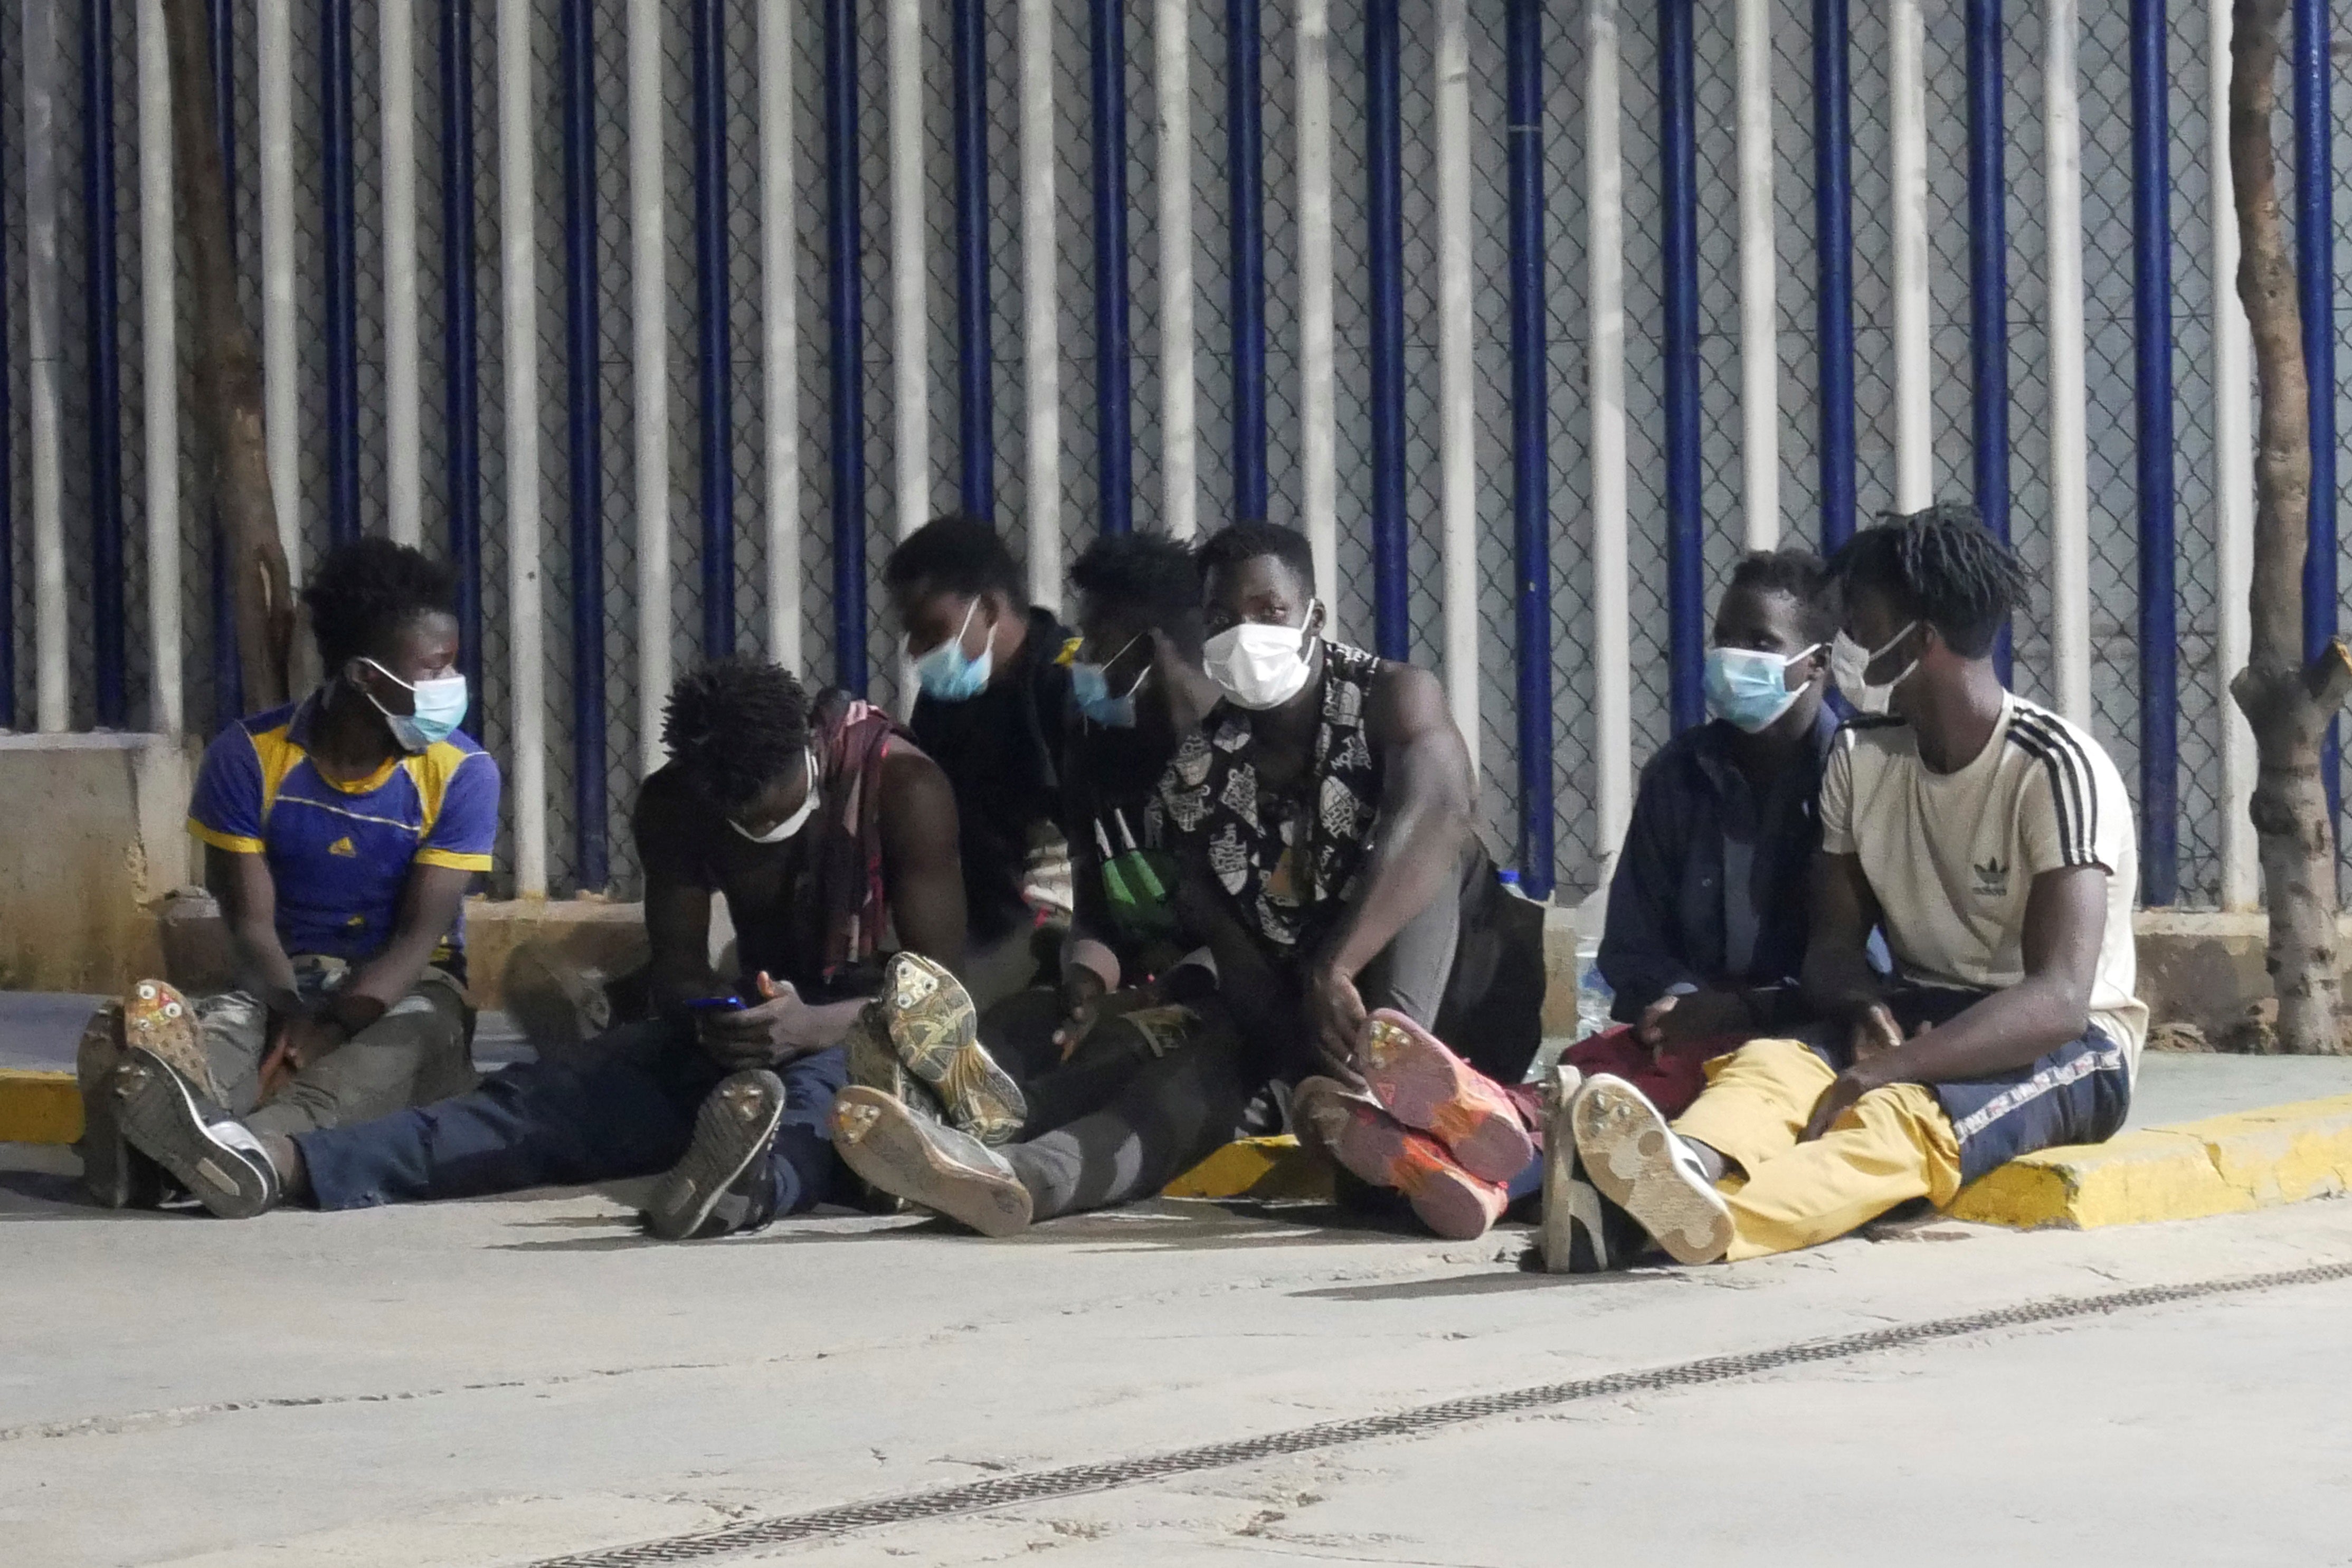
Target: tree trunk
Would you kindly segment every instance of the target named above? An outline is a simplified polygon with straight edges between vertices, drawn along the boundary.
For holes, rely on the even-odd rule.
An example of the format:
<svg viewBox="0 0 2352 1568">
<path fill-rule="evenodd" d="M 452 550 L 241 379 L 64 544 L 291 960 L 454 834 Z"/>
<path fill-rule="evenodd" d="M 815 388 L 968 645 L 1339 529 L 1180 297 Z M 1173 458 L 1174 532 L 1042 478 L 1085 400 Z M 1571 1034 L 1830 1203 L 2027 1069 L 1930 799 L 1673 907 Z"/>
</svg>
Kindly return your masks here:
<svg viewBox="0 0 2352 1568">
<path fill-rule="evenodd" d="M 191 266 L 194 318 L 193 415 L 201 441 L 200 482 L 210 487 L 230 554 L 237 649 L 247 707 L 256 711 L 279 706 L 290 696 L 295 608 L 270 486 L 263 428 L 263 384 L 257 350 L 238 303 L 203 0 L 161 0 L 165 20 L 182 229 Z"/>
<path fill-rule="evenodd" d="M 2302 575 L 2307 542 L 2311 463 L 2308 384 L 2294 261 L 2286 242 L 2278 199 L 2273 137 L 2280 26 L 2287 0 L 2234 0 L 2229 144 L 2242 252 L 2237 286 L 2249 319 L 2260 392 L 2250 663 L 2232 679 L 2231 693 L 2253 730 L 2259 762 L 2249 813 L 2257 834 L 2270 924 L 2266 965 L 2277 996 L 2278 1049 L 2287 1052 L 2331 1054 L 2340 1051 L 2335 837 L 2320 774 L 2320 750 L 2326 727 L 2352 688 L 2352 658 L 2340 640 L 2306 664 L 2303 655 Z"/>
</svg>

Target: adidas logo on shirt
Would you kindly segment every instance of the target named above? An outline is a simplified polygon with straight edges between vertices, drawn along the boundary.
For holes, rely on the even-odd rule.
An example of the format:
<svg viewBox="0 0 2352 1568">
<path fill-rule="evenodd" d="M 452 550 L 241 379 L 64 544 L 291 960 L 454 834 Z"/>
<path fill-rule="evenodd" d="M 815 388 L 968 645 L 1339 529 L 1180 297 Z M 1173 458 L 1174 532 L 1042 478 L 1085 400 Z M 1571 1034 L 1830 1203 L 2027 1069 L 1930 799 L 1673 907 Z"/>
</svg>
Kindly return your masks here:
<svg viewBox="0 0 2352 1568">
<path fill-rule="evenodd" d="M 337 839 L 328 846 L 328 852 L 331 855 L 345 858 L 356 858 L 357 852 L 351 838 L 346 836 Z"/>
<path fill-rule="evenodd" d="M 1976 893 L 1981 896 L 2002 897 L 2008 895 L 2010 868 L 2009 864 L 1996 858 L 1983 863 L 1972 865 Z"/>
</svg>

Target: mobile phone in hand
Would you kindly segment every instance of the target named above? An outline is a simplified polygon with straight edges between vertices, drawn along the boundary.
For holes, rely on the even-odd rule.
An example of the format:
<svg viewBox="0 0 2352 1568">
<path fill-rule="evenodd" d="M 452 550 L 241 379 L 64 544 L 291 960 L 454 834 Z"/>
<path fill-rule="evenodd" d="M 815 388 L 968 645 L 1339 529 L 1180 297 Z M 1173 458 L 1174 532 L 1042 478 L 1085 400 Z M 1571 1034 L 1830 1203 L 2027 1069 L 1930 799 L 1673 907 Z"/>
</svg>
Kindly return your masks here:
<svg viewBox="0 0 2352 1568">
<path fill-rule="evenodd" d="M 740 996 L 730 994 L 690 1000 L 686 1005 L 688 1010 L 698 1014 L 731 1012 L 743 1010 L 747 1005 Z"/>
</svg>

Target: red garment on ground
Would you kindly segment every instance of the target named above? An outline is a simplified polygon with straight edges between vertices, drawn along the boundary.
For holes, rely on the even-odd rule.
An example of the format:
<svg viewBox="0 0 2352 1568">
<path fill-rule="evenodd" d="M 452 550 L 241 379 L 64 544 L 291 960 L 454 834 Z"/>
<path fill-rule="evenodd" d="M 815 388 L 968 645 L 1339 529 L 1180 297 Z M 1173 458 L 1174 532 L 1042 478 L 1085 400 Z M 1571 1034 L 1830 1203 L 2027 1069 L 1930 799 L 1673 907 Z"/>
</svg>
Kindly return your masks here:
<svg viewBox="0 0 2352 1568">
<path fill-rule="evenodd" d="M 1640 1042 L 1633 1027 L 1620 1025 L 1573 1043 L 1563 1051 L 1559 1060 L 1579 1069 L 1585 1076 L 1606 1072 L 1630 1082 L 1648 1098 L 1669 1121 L 1685 1110 L 1705 1087 L 1704 1062 L 1735 1049 L 1742 1041 L 1734 1036 L 1682 1043 L 1654 1054 Z M 1543 1123 L 1539 1084 L 1507 1085 L 1505 1090 L 1540 1144 Z"/>
</svg>

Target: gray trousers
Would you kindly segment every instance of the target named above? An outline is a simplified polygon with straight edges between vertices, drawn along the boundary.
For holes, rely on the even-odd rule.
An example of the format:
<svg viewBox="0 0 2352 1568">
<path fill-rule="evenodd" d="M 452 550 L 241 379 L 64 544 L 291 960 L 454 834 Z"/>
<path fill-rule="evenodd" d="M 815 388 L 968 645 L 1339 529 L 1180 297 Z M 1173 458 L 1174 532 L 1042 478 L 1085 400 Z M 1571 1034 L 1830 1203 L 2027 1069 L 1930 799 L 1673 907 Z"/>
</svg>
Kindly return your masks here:
<svg viewBox="0 0 2352 1568">
<path fill-rule="evenodd" d="M 194 1007 L 209 1069 L 227 1110 L 255 1132 L 289 1135 L 359 1122 L 471 1091 L 478 1082 L 470 1057 L 471 1013 L 457 980 L 430 967 L 414 988 L 373 1024 L 314 1061 L 264 1105 L 260 1076 L 269 1048 L 268 1009 L 259 999 L 239 990 L 197 998 Z M 295 959 L 298 987 L 306 999 L 330 994 L 342 984 L 348 969 L 336 960 L 305 956 Z"/>
</svg>

